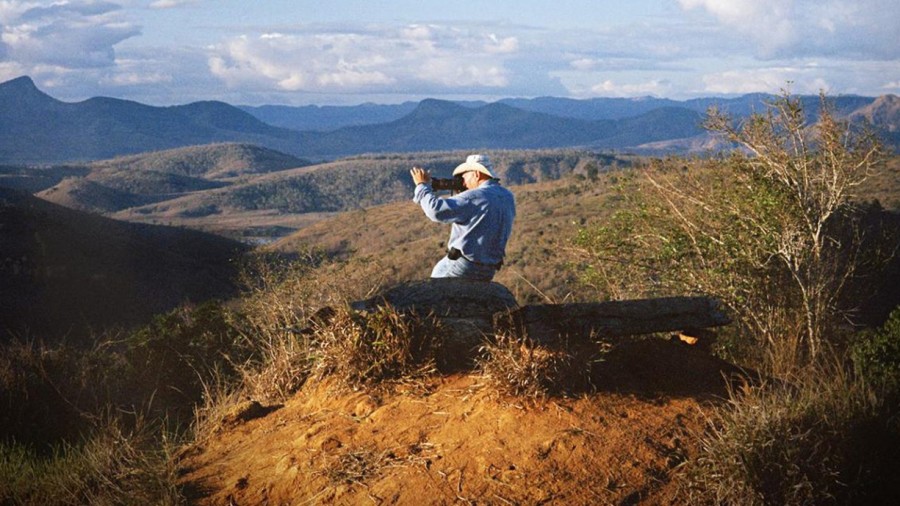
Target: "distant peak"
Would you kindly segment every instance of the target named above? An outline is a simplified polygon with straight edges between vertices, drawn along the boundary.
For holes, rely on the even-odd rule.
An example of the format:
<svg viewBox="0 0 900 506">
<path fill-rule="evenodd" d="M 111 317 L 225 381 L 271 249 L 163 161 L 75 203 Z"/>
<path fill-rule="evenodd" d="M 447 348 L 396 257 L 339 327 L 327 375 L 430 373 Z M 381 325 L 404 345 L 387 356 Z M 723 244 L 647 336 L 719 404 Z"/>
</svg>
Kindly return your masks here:
<svg viewBox="0 0 900 506">
<path fill-rule="evenodd" d="M 458 110 L 463 109 L 463 107 L 453 102 L 430 98 L 421 101 L 410 115 L 418 117 L 427 117 L 450 114 Z"/>
<path fill-rule="evenodd" d="M 38 90 L 32 78 L 26 75 L 12 79 L 3 83 L 0 83 L 0 87 L 5 88 L 28 89 L 33 89 Z"/>
<path fill-rule="evenodd" d="M 432 98 L 428 98 L 423 100 L 419 103 L 419 107 L 443 107 L 452 106 L 456 105 L 453 102 L 439 99 Z"/>
<path fill-rule="evenodd" d="M 55 101 L 54 99 L 37 88 L 33 80 L 28 76 L 23 76 L 5 82 L 0 84 L 0 97 L 6 100 L 14 100 L 19 104 L 29 103 L 34 104 Z"/>
</svg>

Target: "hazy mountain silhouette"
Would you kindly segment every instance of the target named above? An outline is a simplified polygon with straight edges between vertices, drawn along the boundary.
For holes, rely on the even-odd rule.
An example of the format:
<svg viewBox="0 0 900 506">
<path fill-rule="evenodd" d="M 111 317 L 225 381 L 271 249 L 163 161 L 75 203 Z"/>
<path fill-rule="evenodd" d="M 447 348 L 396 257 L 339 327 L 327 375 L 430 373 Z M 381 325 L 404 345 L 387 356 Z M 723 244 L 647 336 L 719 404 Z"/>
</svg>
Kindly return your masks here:
<svg viewBox="0 0 900 506">
<path fill-rule="evenodd" d="M 38 90 L 30 78 L 22 77 L 0 84 L 0 159 L 5 163 L 53 163 L 67 161 L 109 158 L 116 156 L 212 142 L 241 141 L 283 148 L 297 143 L 300 135 L 296 132 L 270 126 L 230 105 L 219 102 L 204 102 L 172 107 L 153 107 L 130 101 L 103 97 L 93 98 L 77 103 L 61 102 Z"/>
<path fill-rule="evenodd" d="M 0 84 L 0 164 L 42 164 L 97 159 L 209 143 L 238 142 L 255 144 L 295 156 L 324 159 L 364 153 L 435 151 L 449 149 L 510 149 L 568 147 L 591 147 L 609 149 L 630 149 L 649 143 L 686 139 L 702 133 L 700 126 L 703 111 L 713 103 L 737 117 L 764 110 L 768 95 L 749 95 L 735 99 L 699 99 L 683 102 L 661 99 L 597 99 L 581 101 L 551 98 L 509 100 L 486 104 L 478 102 L 462 103 L 425 99 L 403 116 L 408 105 L 381 108 L 370 104 L 345 109 L 334 107 L 326 110 L 340 118 L 331 124 L 354 124 L 327 131 L 299 131 L 269 125 L 245 111 L 222 102 L 207 101 L 169 107 L 155 107 L 119 99 L 100 97 L 76 103 L 61 102 L 40 91 L 27 76 Z M 851 96 L 829 99 L 842 117 L 873 103 L 873 98 Z M 809 117 L 815 117 L 819 106 L 819 97 L 802 97 Z M 317 123 L 324 126 L 325 109 L 321 109 Z M 397 117 L 391 121 L 369 124 L 379 118 Z"/>
<path fill-rule="evenodd" d="M 301 106 L 280 106 L 276 105 L 252 106 L 238 106 L 242 110 L 251 114 L 258 119 L 271 125 L 301 131 L 330 131 L 349 126 L 357 126 L 390 122 L 399 119 L 413 111 L 417 106 L 418 102 L 405 102 L 401 104 L 376 104 L 368 103 L 352 106 L 319 106 L 315 105 Z"/>
</svg>

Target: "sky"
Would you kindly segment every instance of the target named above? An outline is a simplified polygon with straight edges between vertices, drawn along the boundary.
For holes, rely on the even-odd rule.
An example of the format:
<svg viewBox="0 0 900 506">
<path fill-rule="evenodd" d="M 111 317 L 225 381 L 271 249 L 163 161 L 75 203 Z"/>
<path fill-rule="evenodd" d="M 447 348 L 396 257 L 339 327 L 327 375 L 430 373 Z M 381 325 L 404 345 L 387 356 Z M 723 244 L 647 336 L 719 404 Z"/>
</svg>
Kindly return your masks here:
<svg viewBox="0 0 900 506">
<path fill-rule="evenodd" d="M 429 98 L 490 101 L 508 97 L 652 97 L 678 99 L 760 92 L 875 96 L 900 93 L 900 3 L 896 0 L 571 0 L 453 0 L 293 0 L 0 0 L 0 82 L 27 74 L 47 93 L 64 101 L 78 101 L 101 95 L 156 105 L 178 105 L 200 100 L 220 100 L 237 105 L 351 105 L 369 102 L 387 104 Z"/>
</svg>

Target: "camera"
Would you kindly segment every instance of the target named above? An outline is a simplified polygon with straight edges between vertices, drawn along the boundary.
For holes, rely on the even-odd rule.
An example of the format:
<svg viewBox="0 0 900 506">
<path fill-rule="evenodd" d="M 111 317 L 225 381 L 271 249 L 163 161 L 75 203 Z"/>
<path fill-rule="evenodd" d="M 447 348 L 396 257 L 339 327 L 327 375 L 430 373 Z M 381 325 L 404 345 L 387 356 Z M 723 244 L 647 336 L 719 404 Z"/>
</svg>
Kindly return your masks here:
<svg viewBox="0 0 900 506">
<path fill-rule="evenodd" d="M 463 181 L 462 174 L 451 178 L 441 179 L 443 178 L 431 178 L 431 184 L 433 191 L 449 190 L 453 192 L 461 192 L 466 190 Z"/>
</svg>

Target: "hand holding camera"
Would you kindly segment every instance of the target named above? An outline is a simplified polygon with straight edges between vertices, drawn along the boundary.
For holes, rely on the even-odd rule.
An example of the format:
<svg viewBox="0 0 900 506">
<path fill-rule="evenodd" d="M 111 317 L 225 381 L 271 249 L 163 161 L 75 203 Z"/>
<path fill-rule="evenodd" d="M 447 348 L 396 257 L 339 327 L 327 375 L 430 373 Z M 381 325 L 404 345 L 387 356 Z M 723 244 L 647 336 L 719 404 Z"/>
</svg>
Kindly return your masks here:
<svg viewBox="0 0 900 506">
<path fill-rule="evenodd" d="M 410 171 L 414 184 L 419 185 L 417 184 L 425 183 L 427 184 L 431 182 L 432 179 L 429 173 L 424 169 L 415 165 Z"/>
<path fill-rule="evenodd" d="M 434 191 L 448 190 L 454 192 L 460 192 L 465 191 L 462 174 L 451 178 L 444 179 L 440 178 L 432 178 L 427 170 L 414 166 L 410 172 L 415 184 L 425 183 L 426 184 L 430 183 Z"/>
</svg>

